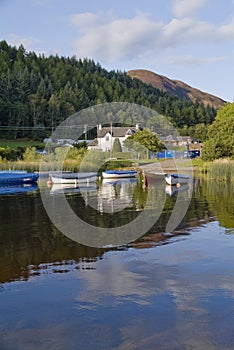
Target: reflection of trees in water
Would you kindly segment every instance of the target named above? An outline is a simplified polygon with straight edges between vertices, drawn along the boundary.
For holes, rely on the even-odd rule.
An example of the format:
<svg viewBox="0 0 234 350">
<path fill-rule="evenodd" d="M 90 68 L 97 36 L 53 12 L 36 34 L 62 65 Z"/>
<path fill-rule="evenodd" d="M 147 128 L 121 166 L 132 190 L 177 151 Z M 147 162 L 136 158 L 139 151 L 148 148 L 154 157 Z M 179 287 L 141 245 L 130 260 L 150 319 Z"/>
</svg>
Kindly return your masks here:
<svg viewBox="0 0 234 350">
<path fill-rule="evenodd" d="M 0 282 L 4 282 L 19 279 L 26 279 L 35 274 L 40 274 L 44 268 L 52 272 L 65 272 L 72 268 L 92 268 L 92 262 L 102 258 L 107 249 L 101 249 L 83 246 L 69 239 L 58 231 L 49 220 L 41 202 L 40 196 L 36 194 L 19 196 L 0 197 L 0 215 L 1 219 L 0 242 Z M 234 224 L 233 220 L 234 198 L 233 194 L 234 184 L 214 184 L 202 179 L 202 183 L 196 183 L 189 209 L 181 223 L 173 235 L 183 235 L 188 234 L 187 227 L 196 227 L 212 220 L 213 215 L 217 216 L 220 223 L 227 228 L 233 228 Z M 166 225 L 169 219 L 176 200 L 176 196 L 165 198 L 165 183 L 157 183 L 145 189 L 142 188 L 141 183 L 137 183 L 132 193 L 134 206 L 118 213 L 101 215 L 97 211 L 94 217 L 95 224 L 100 226 L 113 225 L 120 226 L 137 216 L 145 206 L 149 190 L 153 202 L 166 200 L 161 215 L 150 231 L 134 243 L 134 247 L 150 247 L 156 244 L 168 244 L 170 236 L 164 234 Z M 95 209 L 85 206 L 83 197 L 75 196 L 71 198 L 71 205 L 80 212 L 82 218 L 88 222 Z"/>
<path fill-rule="evenodd" d="M 228 229 L 233 229 L 234 227 L 234 182 L 222 182 L 222 183 L 211 181 L 204 181 L 204 192 L 209 203 L 209 207 L 216 217 L 222 226 Z"/>
<path fill-rule="evenodd" d="M 29 196 L 5 197 L 0 198 L 1 202 L 0 209 L 1 224 L 0 239 L 0 282 L 4 282 L 19 279 L 28 279 L 30 275 L 39 273 L 43 268 L 42 264 L 55 264 L 59 261 L 60 265 L 66 261 L 76 264 L 83 261 L 90 262 L 102 257 L 104 250 L 86 247 L 72 241 L 63 235 L 53 226 L 48 218 L 43 206 L 39 195 L 31 195 Z"/>
</svg>

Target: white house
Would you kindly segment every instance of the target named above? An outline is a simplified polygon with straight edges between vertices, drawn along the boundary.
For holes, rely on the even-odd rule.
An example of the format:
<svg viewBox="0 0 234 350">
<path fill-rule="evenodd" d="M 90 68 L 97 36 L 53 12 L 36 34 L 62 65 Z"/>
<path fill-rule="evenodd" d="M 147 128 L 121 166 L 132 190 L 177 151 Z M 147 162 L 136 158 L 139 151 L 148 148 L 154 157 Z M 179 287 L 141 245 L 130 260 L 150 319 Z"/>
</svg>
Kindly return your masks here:
<svg viewBox="0 0 234 350">
<path fill-rule="evenodd" d="M 140 124 L 136 124 L 136 126 L 134 127 L 114 127 L 110 126 L 108 127 L 104 127 L 103 128 L 101 124 L 97 126 L 97 138 L 88 144 L 88 149 L 91 150 L 98 149 L 104 151 L 109 151 L 112 149 L 115 139 L 118 138 L 120 142 L 123 152 L 124 150 L 124 141 L 130 136 L 134 134 L 139 130 L 141 129 Z"/>
</svg>

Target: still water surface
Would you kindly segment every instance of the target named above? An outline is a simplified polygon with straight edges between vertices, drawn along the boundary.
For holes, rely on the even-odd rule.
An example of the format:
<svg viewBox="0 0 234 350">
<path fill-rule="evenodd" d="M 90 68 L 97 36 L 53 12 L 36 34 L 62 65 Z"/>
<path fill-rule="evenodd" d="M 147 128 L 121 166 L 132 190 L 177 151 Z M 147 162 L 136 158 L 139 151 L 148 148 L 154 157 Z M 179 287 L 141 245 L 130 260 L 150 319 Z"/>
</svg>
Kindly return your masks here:
<svg viewBox="0 0 234 350">
<path fill-rule="evenodd" d="M 24 350 L 105 349 L 128 350 L 136 349 L 201 350 L 234 349 L 234 207 L 233 184 L 219 185 L 208 182 L 204 179 L 196 179 L 191 203 L 188 211 L 179 228 L 171 235 L 164 234 L 164 229 L 176 199 L 177 193 L 173 193 L 160 182 L 149 184 L 148 189 L 142 189 L 138 183 L 111 185 L 101 185 L 81 194 L 76 191 L 66 190 L 68 200 L 72 208 L 85 220 L 108 227 L 116 226 L 121 220 L 122 224 L 135 217 L 144 205 L 148 191 L 154 191 L 159 200 L 165 199 L 164 209 L 159 219 L 147 234 L 136 241 L 117 248 L 108 249 L 87 247 L 71 240 L 58 231 L 50 221 L 43 207 L 39 191 L 34 191 L 21 194 L 0 196 L 0 350 Z M 51 196 L 59 196 L 59 188 L 48 189 Z M 189 190 L 184 187 L 184 193 Z M 94 210 L 95 205 L 99 212 Z"/>
</svg>

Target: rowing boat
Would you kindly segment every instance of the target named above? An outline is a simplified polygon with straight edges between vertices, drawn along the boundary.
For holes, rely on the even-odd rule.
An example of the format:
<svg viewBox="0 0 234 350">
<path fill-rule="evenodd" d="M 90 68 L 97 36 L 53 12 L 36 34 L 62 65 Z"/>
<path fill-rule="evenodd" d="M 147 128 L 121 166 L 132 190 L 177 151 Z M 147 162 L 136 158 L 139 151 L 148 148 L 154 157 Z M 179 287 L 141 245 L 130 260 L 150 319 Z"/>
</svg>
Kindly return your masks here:
<svg viewBox="0 0 234 350">
<path fill-rule="evenodd" d="M 124 178 L 137 177 L 137 171 L 135 170 L 108 170 L 110 171 L 106 171 L 102 172 L 102 177 L 105 179 Z"/>
<path fill-rule="evenodd" d="M 169 185 L 173 185 L 182 184 L 188 183 L 190 178 L 188 175 L 182 174 L 169 174 L 165 176 L 166 183 Z"/>
<path fill-rule="evenodd" d="M 6 171 L 8 172 L 4 172 L 0 173 L 0 183 L 1 185 L 26 184 L 33 183 L 37 181 L 39 176 L 38 174 L 32 173 L 23 172 L 22 174 L 20 171 L 20 173 L 12 171 Z"/>
<path fill-rule="evenodd" d="M 52 174 L 54 173 L 49 174 L 49 176 L 53 184 L 73 184 L 78 185 L 76 184 L 84 183 L 95 182 L 97 179 L 98 178 L 97 173 L 89 172 L 85 173 L 60 173 Z"/>
</svg>

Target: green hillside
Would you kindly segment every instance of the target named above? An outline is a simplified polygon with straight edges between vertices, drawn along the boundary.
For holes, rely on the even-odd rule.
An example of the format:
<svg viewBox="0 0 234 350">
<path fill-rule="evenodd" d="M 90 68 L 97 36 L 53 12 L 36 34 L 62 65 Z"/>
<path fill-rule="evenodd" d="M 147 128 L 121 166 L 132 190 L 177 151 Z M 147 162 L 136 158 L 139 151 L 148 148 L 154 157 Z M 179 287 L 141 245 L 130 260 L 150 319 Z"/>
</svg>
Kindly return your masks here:
<svg viewBox="0 0 234 350">
<path fill-rule="evenodd" d="M 0 41 L 0 137 L 5 138 L 18 138 L 22 137 L 41 138 L 50 134 L 51 130 L 72 114 L 80 110 L 100 103 L 116 101 L 134 103 L 148 107 L 170 118 L 174 125 L 181 129 L 184 125 L 193 126 L 200 123 L 209 124 L 213 121 L 216 115 L 216 110 L 212 107 L 179 98 L 130 77 L 124 72 L 106 70 L 89 58 L 82 60 L 75 57 L 66 57 L 37 55 L 33 52 L 27 52 L 22 45 L 18 48 L 11 46 L 5 41 Z"/>
</svg>

